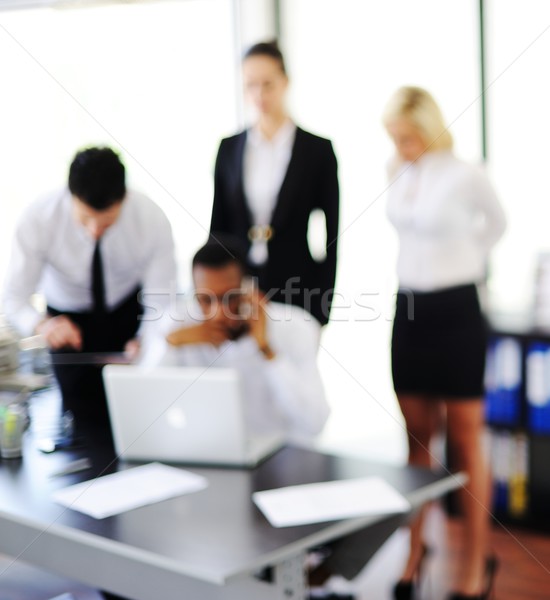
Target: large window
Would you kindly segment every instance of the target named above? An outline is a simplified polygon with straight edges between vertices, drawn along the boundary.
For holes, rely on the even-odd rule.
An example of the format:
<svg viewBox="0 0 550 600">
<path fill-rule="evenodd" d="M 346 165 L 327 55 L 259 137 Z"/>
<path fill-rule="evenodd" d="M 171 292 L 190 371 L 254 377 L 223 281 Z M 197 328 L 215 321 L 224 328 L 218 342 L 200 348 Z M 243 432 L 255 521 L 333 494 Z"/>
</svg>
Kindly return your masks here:
<svg viewBox="0 0 550 600">
<path fill-rule="evenodd" d="M 488 65 L 487 74 L 489 163 L 492 175 L 507 212 L 509 223 L 506 235 L 496 252 L 493 274 L 499 307 L 507 311 L 529 310 L 533 304 L 535 273 L 538 252 L 550 251 L 550 180 L 548 176 L 550 125 L 549 111 L 550 101 L 550 86 L 545 75 L 550 54 L 550 3 L 544 0 L 493 0 L 487 3 L 487 31 Z"/>
<path fill-rule="evenodd" d="M 187 277 L 188 258 L 206 236 L 210 218 L 213 162 L 219 138 L 237 127 L 237 101 L 233 3 L 229 0 L 188 0 L 184 2 L 155 2 L 130 5 L 112 5 L 78 9 L 39 9 L 0 13 L 0 79 L 2 86 L 0 97 L 1 164 L 0 193 L 2 204 L 2 234 L 0 238 L 0 275 L 4 274 L 14 224 L 22 208 L 40 194 L 64 184 L 71 159 L 78 147 L 105 143 L 120 150 L 129 173 L 129 184 L 151 196 L 169 214 L 177 241 L 183 277 Z"/>
</svg>

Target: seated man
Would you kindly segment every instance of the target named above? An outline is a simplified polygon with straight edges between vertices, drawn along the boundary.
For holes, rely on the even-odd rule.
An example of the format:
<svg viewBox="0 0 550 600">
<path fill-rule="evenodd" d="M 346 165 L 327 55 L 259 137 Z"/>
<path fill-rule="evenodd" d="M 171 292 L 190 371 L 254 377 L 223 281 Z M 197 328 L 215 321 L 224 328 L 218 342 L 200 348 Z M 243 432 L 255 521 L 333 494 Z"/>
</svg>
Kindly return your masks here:
<svg viewBox="0 0 550 600">
<path fill-rule="evenodd" d="M 306 443 L 322 430 L 328 418 L 329 410 L 317 365 L 320 325 L 308 312 L 297 306 L 271 302 L 257 290 L 252 289 L 245 275 L 243 254 L 231 239 L 220 237 L 212 238 L 195 255 L 192 264 L 194 291 L 192 301 L 185 303 L 165 318 L 163 329 L 170 331 L 158 348 L 152 349 L 146 362 L 199 367 L 236 367 L 241 373 L 249 422 L 255 432 L 282 432 L 288 440 Z M 335 572 L 353 578 L 365 564 L 363 547 L 367 546 L 362 533 L 329 545 L 310 555 L 311 568 L 323 559 L 323 564 L 313 574 L 322 581 Z M 311 598 L 318 597 L 349 600 L 353 598 L 344 579 L 339 577 L 340 591 L 318 586 L 311 594 Z M 182 326 L 176 327 L 177 321 L 182 321 Z"/>
<path fill-rule="evenodd" d="M 41 334 L 52 353 L 62 353 L 63 357 L 51 355 L 55 371 L 61 390 L 64 409 L 73 411 L 76 429 L 93 429 L 110 436 L 108 415 L 100 367 L 88 353 L 127 352 L 134 355 L 139 347 L 142 307 L 139 293 L 171 289 L 176 274 L 173 243 L 170 224 L 161 209 L 150 199 L 126 188 L 124 167 L 116 153 L 108 148 L 89 148 L 77 153 L 70 167 L 67 186 L 38 200 L 25 211 L 16 231 L 4 295 L 4 309 L 10 321 L 22 335 Z M 39 290 L 44 294 L 47 305 L 46 315 L 42 315 L 33 308 L 30 297 Z"/>
<path fill-rule="evenodd" d="M 316 361 L 321 327 L 311 315 L 299 307 L 268 302 L 259 291 L 244 288 L 244 262 L 239 247 L 224 238 L 211 240 L 196 253 L 192 265 L 194 288 L 193 301 L 179 308 L 177 315 L 168 315 L 167 325 L 172 331 L 167 335 L 162 364 L 191 366 L 233 367 L 241 371 L 247 415 L 254 432 L 282 432 L 289 440 L 307 440 L 321 431 L 328 417 L 329 410 Z"/>
</svg>

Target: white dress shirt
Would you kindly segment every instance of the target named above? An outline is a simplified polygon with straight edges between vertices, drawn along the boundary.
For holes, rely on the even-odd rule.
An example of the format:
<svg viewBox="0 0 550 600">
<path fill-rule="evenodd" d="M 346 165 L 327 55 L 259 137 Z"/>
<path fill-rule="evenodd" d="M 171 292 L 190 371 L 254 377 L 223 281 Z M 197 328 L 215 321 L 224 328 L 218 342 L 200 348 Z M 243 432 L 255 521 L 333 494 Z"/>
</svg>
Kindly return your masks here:
<svg viewBox="0 0 550 600">
<path fill-rule="evenodd" d="M 271 139 L 266 139 L 257 128 L 251 128 L 247 133 L 243 163 L 243 183 L 246 200 L 252 216 L 253 224 L 262 226 L 270 224 L 273 211 L 276 205 L 278 195 L 287 171 L 291 156 L 296 133 L 296 125 L 288 119 Z M 266 241 L 257 240 L 252 243 L 249 257 L 254 264 L 264 264 L 268 257 L 268 250 Z"/>
<path fill-rule="evenodd" d="M 397 269 L 400 287 L 418 291 L 431 291 L 463 284 L 481 282 L 485 278 L 489 251 L 502 235 L 506 225 L 505 216 L 491 184 L 481 169 L 457 159 L 450 151 L 428 152 L 414 163 L 403 163 L 394 176 L 389 188 L 387 209 L 388 217 L 398 232 L 400 245 Z"/>
<path fill-rule="evenodd" d="M 208 344 L 184 345 L 176 348 L 169 345 L 163 340 L 156 340 L 160 345 L 154 350 L 150 349 L 143 362 L 144 366 L 161 365 L 224 368 L 236 368 L 240 373 L 243 385 L 247 419 L 252 431 L 256 433 L 281 433 L 289 440 L 306 443 L 323 428 L 330 412 L 317 364 L 317 354 L 321 327 L 314 318 L 301 308 L 277 303 L 268 303 L 266 307 L 267 317 L 267 338 L 276 358 L 268 361 L 259 350 L 256 341 L 248 334 L 235 341 L 227 341 L 218 347 Z M 188 325 L 195 325 L 200 322 L 199 311 L 195 306 L 180 308 L 178 319 L 183 318 Z M 172 321 L 171 330 L 183 326 L 181 322 Z"/>
<path fill-rule="evenodd" d="M 27 208 L 19 222 L 14 239 L 11 258 L 4 291 L 3 308 L 11 323 L 24 335 L 31 335 L 42 316 L 31 306 L 30 299 L 34 293 L 41 292 L 50 306 L 62 312 L 86 312 L 92 309 L 91 284 L 91 268 L 95 241 L 73 215 L 72 196 L 67 188 L 41 198 Z M 159 305 L 168 300 L 169 292 L 176 278 L 174 247 L 170 224 L 161 209 L 150 198 L 129 190 L 123 202 L 119 218 L 103 233 L 101 245 L 107 309 L 113 309 L 140 285 L 147 304 L 147 293 L 155 293 L 155 303 Z"/>
</svg>

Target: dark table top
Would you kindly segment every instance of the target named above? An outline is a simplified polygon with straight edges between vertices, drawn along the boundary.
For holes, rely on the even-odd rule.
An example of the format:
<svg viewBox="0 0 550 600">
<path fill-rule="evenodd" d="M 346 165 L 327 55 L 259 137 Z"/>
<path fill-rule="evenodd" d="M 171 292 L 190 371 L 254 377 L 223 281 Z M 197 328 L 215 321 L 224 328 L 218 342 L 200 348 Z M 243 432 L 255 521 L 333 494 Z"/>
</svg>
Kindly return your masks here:
<svg viewBox="0 0 550 600">
<path fill-rule="evenodd" d="M 298 447 L 285 447 L 255 469 L 181 467 L 206 477 L 209 484 L 206 489 L 126 512 L 100 521 L 57 504 L 49 498 L 56 489 L 136 465 L 116 460 L 111 446 L 98 436 L 81 449 L 44 454 L 36 448 L 37 434 L 29 431 L 26 435 L 23 459 L 0 461 L 0 550 L 36 563 L 36 556 L 32 557 L 33 548 L 48 539 L 56 551 L 74 552 L 81 546 L 96 546 L 115 556 L 128 556 L 211 583 L 222 584 L 233 578 L 277 562 L 307 548 L 340 537 L 385 517 L 373 516 L 294 527 L 273 528 L 252 501 L 252 492 L 291 485 L 378 475 L 382 477 L 417 506 L 457 486 L 462 481 L 460 477 L 434 473 L 424 469 L 377 464 L 354 458 L 330 455 Z M 84 472 L 58 477 L 49 476 L 69 461 L 83 457 L 91 457 L 93 468 Z M 10 526 L 3 534 L 10 537 L 2 541 L 2 525 Z M 47 557 L 46 566 L 54 559 Z"/>
</svg>

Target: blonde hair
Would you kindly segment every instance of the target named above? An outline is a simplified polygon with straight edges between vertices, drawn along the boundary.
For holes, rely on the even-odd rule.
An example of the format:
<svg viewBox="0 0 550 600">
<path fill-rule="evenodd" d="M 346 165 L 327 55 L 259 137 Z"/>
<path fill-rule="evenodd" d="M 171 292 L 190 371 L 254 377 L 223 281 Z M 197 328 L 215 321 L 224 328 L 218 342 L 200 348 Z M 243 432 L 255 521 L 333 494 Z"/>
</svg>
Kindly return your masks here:
<svg viewBox="0 0 550 600">
<path fill-rule="evenodd" d="M 453 145 L 453 139 L 445 124 L 441 110 L 430 93 L 423 88 L 412 86 L 405 86 L 398 89 L 389 100 L 383 114 L 382 121 L 386 127 L 397 119 L 404 118 L 417 128 L 423 137 L 430 151 L 451 149 Z"/>
</svg>

